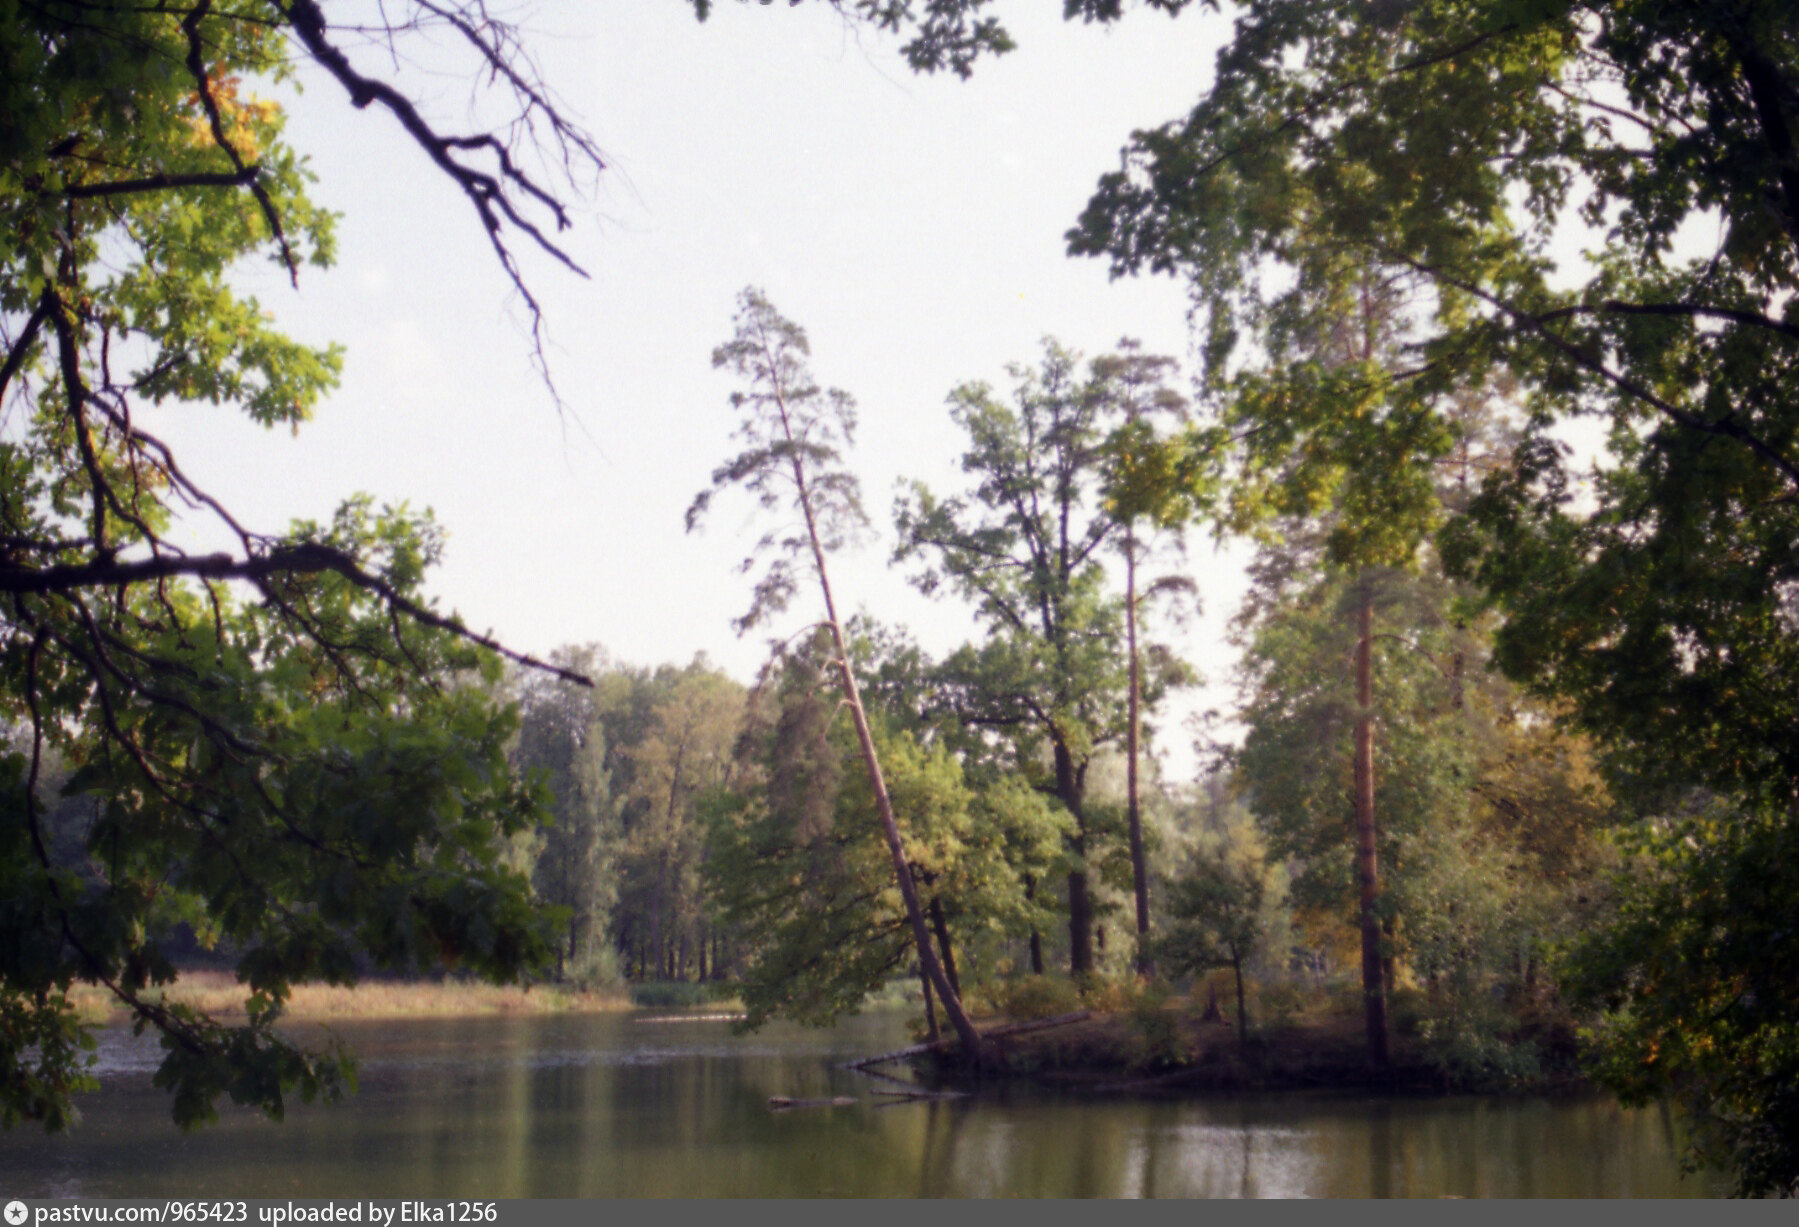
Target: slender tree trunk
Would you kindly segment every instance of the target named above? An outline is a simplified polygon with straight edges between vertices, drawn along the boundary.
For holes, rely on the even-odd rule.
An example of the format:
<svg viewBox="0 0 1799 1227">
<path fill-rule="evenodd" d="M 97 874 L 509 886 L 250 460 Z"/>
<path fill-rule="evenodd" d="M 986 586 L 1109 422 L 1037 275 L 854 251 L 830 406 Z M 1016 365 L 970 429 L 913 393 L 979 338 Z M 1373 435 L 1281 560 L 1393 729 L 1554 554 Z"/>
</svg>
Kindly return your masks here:
<svg viewBox="0 0 1799 1227">
<path fill-rule="evenodd" d="M 792 460 L 792 470 L 825 605 L 826 619 L 836 654 L 846 703 L 850 711 L 904 906 L 909 920 L 921 967 L 939 996 L 964 1051 L 977 1066 L 985 1063 L 985 1050 L 979 1034 L 960 1003 L 933 948 L 878 757 L 835 606 L 824 551 L 813 510 L 803 462 L 796 451 Z M 792 444 L 793 434 L 784 401 L 778 401 L 786 439 Z"/>
<path fill-rule="evenodd" d="M 1357 602 L 1356 678 L 1358 711 L 1354 734 L 1354 790 L 1362 956 L 1362 975 L 1367 1051 L 1370 1063 L 1379 1070 L 1390 1065 L 1381 934 L 1378 916 L 1379 887 L 1374 796 L 1372 662 L 1373 612 L 1372 583 L 1364 573 L 1359 584 Z"/>
<path fill-rule="evenodd" d="M 930 977 L 921 965 L 919 970 L 927 1027 L 927 1042 L 936 1042 L 940 1037 L 940 1030 L 933 1000 L 933 991 Z"/>
<path fill-rule="evenodd" d="M 1074 817 L 1076 833 L 1067 840 L 1077 867 L 1068 874 L 1070 953 L 1070 974 L 1090 972 L 1093 968 L 1093 920 L 1087 873 L 1084 868 L 1085 832 L 1080 790 L 1071 751 L 1058 740 L 1053 750 L 1058 796 Z"/>
<path fill-rule="evenodd" d="M 961 990 L 949 932 L 940 900 L 934 897 L 931 902 L 929 910 L 932 927 L 937 941 L 946 976 L 954 993 L 959 999 Z"/>
<path fill-rule="evenodd" d="M 675 980 L 672 937 L 666 944 L 668 949 L 664 950 L 663 912 L 669 907 L 669 852 L 667 842 L 663 842 L 658 852 L 652 935 L 652 944 L 658 952 L 659 961 L 668 967 L 666 979 Z M 665 840 L 674 839 L 681 774 L 686 742 L 684 737 L 677 744 L 670 777 L 668 798 L 665 815 Z"/>
<path fill-rule="evenodd" d="M 1241 966 L 1242 960 L 1240 954 L 1233 956 L 1232 965 L 1235 982 L 1239 1044 L 1240 1052 L 1247 1049 L 1247 1015 L 1243 980 Z"/>
<path fill-rule="evenodd" d="M 1127 812 L 1133 879 L 1137 944 L 1136 967 L 1140 976 L 1149 977 L 1155 973 L 1149 950 L 1149 889 L 1142 828 L 1139 783 L 1141 677 L 1137 632 L 1136 568 L 1134 529 L 1128 522 L 1125 527 L 1126 613 L 1128 669 L 1127 772 Z"/>
<path fill-rule="evenodd" d="M 1032 975 L 1044 975 L 1044 965 L 1041 934 L 1033 922 L 1029 936 L 1029 950 Z M 1026 902 L 1034 902 L 1037 888 L 1037 883 L 1035 877 L 1027 874 L 1024 880 Z"/>
<path fill-rule="evenodd" d="M 663 978 L 663 967 L 665 963 L 665 955 L 663 931 L 663 912 L 665 903 L 667 855 L 665 847 L 658 854 L 654 891 L 652 897 L 652 907 L 650 941 L 650 952 L 656 963 L 658 977 Z"/>
</svg>

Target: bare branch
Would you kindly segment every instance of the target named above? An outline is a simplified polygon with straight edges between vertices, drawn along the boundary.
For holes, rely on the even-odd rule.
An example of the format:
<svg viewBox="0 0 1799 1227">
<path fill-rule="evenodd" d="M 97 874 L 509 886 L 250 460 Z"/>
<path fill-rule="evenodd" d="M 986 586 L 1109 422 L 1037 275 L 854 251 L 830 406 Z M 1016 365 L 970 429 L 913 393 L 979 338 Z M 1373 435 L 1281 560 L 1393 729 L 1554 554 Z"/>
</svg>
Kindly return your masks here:
<svg viewBox="0 0 1799 1227">
<path fill-rule="evenodd" d="M 0 405 L 4 404 L 7 388 L 22 366 L 48 313 L 48 305 L 45 299 L 39 298 L 18 338 L 7 353 L 4 364 L 0 366 Z"/>
<path fill-rule="evenodd" d="M 77 199 L 98 198 L 188 187 L 249 187 L 254 190 L 260 171 L 256 166 L 247 166 L 235 172 L 175 174 L 160 174 L 141 178 L 72 185 L 59 193 L 66 198 Z"/>
<path fill-rule="evenodd" d="M 1585 315 L 1614 314 L 1660 316 L 1686 316 L 1721 319 L 1753 327 L 1768 329 L 1799 340 L 1799 326 L 1754 311 L 1692 303 L 1634 303 L 1617 300 L 1608 300 L 1598 305 L 1576 305 L 1541 314 L 1535 318 L 1544 322 Z"/>
<path fill-rule="evenodd" d="M 565 205 L 514 162 L 505 146 L 491 134 L 448 136 L 439 133 L 421 115 L 411 100 L 389 85 L 360 73 L 327 35 L 327 25 L 316 0 L 289 0 L 284 9 L 278 0 L 270 0 L 290 21 L 295 35 L 311 56 L 346 88 L 353 105 L 360 109 L 377 102 L 392 114 L 417 145 L 461 189 L 475 209 L 508 280 L 526 305 L 538 371 L 561 407 L 544 355 L 543 310 L 526 282 L 507 238 L 508 229 L 520 231 L 539 249 L 579 276 L 588 277 L 588 272 L 515 205 L 515 193 L 520 193 L 548 209 L 559 232 L 572 226 Z M 522 82 L 514 69 L 504 73 L 533 108 L 547 113 L 568 158 L 591 163 L 597 171 L 605 168 L 597 147 L 559 116 L 542 92 Z M 455 155 L 467 151 L 485 151 L 493 155 L 500 169 L 497 175 L 475 168 Z M 464 22 L 459 28 L 491 62 L 500 52 Z M 423 6 L 443 16 L 439 7 Z"/>
</svg>

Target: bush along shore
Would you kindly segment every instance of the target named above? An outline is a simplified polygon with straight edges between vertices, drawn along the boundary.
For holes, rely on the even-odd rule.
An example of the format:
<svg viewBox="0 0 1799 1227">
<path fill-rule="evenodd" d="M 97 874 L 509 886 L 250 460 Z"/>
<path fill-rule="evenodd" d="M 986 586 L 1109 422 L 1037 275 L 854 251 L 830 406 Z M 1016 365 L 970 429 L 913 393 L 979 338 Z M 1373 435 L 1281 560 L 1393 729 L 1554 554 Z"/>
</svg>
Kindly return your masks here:
<svg viewBox="0 0 1799 1227">
<path fill-rule="evenodd" d="M 1381 1069 L 1368 1061 L 1359 997 L 1351 990 L 1275 990 L 1259 995 L 1267 1021 L 1240 1033 L 1233 999 L 1202 980 L 1186 995 L 1175 995 L 1164 984 L 1100 983 L 1083 992 L 1035 987 L 1014 994 L 1013 1009 L 984 1013 L 979 1028 L 989 1038 L 986 1067 L 975 1070 L 951 1038 L 905 1051 L 907 1056 L 938 1079 L 957 1084 L 976 1078 L 1019 1077 L 1057 1088 L 1133 1093 L 1348 1088 L 1424 1093 L 1586 1090 L 1591 1086 L 1580 1070 L 1578 1034 L 1571 1018 L 1536 1001 L 1443 1002 L 1416 991 L 1393 994 L 1394 1031 L 1388 1064 Z"/>
</svg>

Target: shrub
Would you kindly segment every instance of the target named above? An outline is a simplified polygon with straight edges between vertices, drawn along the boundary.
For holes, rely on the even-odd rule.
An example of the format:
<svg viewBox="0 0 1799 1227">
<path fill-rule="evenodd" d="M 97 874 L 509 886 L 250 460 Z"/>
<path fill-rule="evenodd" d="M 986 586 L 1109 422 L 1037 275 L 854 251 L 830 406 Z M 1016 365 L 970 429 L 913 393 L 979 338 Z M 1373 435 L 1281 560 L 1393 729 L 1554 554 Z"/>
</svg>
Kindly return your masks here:
<svg viewBox="0 0 1799 1227">
<path fill-rule="evenodd" d="M 564 977 L 568 985 L 581 992 L 589 992 L 617 986 L 619 982 L 617 952 L 609 943 L 590 943 L 588 948 L 572 959 L 564 969 Z"/>
<path fill-rule="evenodd" d="M 1083 1007 L 1102 1014 L 1120 1014 L 1133 1010 L 1145 994 L 1145 987 L 1134 975 L 1128 974 L 1118 978 L 1108 978 L 1095 973 L 1089 973 L 1080 977 L 1076 983 L 1079 996 L 1079 1008 Z"/>
<path fill-rule="evenodd" d="M 649 981 L 630 985 L 631 1002 L 638 1007 L 685 1009 L 708 1004 L 715 998 L 714 985 L 677 981 Z"/>
<path fill-rule="evenodd" d="M 1023 1021 L 1045 1018 L 1076 1011 L 1082 1007 L 1083 1002 L 1074 984 L 1068 980 L 1042 975 L 1031 975 L 997 983 L 989 991 L 992 1001 L 999 1012 L 1014 1020 Z"/>
<path fill-rule="evenodd" d="M 1447 1086 L 1472 1089 L 1527 1084 L 1543 1075 L 1542 1055 L 1536 1042 L 1517 1036 L 1518 1020 L 1511 1012 L 1481 995 L 1472 994 L 1432 1003 L 1432 1008 L 1419 1013 L 1416 1032 L 1423 1043 L 1424 1058 L 1438 1070 Z"/>
<path fill-rule="evenodd" d="M 1190 1056 L 1181 1040 L 1176 1017 L 1165 1008 L 1172 994 L 1168 984 L 1156 982 L 1138 992 L 1128 1014 L 1142 1046 L 1140 1064 L 1158 1068 L 1186 1064 Z"/>
<path fill-rule="evenodd" d="M 1296 983 L 1254 984 L 1251 996 L 1250 1010 L 1257 1026 L 1282 1026 L 1292 1024 L 1307 1015 L 1326 1009 L 1333 1013 L 1344 1012 L 1339 997 L 1307 984 Z M 1355 1000 L 1355 1009 L 1360 1011 L 1360 997 L 1358 989 Z M 1221 992 L 1221 1003 L 1229 1001 L 1229 997 Z"/>
</svg>

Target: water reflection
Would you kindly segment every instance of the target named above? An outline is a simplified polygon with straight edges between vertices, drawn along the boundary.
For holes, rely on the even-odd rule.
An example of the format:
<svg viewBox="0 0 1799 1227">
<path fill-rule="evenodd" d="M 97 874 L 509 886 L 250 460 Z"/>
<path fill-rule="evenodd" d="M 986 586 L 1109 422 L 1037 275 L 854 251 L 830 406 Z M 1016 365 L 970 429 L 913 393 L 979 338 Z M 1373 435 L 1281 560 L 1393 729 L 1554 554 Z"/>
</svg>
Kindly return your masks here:
<svg viewBox="0 0 1799 1227">
<path fill-rule="evenodd" d="M 919 1196 L 1280 1197 L 1303 1196 L 1696 1196 L 1718 1188 L 1678 1174 L 1676 1125 L 1660 1111 L 1626 1111 L 1605 1100 L 1396 1099 L 1341 1095 L 1265 1095 L 1170 1101 L 1058 1095 L 1010 1085 L 966 1099 L 897 1103 L 872 1095 L 875 1084 L 838 1066 L 843 1059 L 901 1044 L 898 1019 L 865 1017 L 826 1034 L 778 1027 L 758 1036 L 734 1039 L 721 1021 L 639 1026 L 625 1016 L 439 1020 L 340 1028 L 341 1037 L 363 1057 L 360 1095 L 340 1108 L 296 1108 L 282 1126 L 231 1110 L 217 1126 L 184 1138 L 167 1123 L 167 1099 L 148 1084 L 159 1054 L 152 1043 L 110 1033 L 99 1050 L 106 1091 L 86 1101 L 86 1122 L 73 1138 L 47 1138 L 19 1129 L 0 1137 L 7 1196 Z M 768 1096 L 855 1096 L 856 1106 L 771 1113 Z"/>
</svg>

